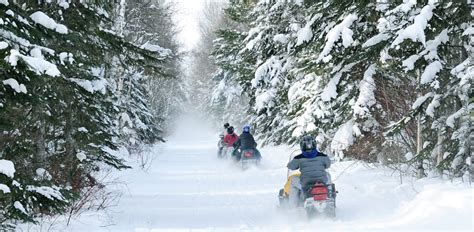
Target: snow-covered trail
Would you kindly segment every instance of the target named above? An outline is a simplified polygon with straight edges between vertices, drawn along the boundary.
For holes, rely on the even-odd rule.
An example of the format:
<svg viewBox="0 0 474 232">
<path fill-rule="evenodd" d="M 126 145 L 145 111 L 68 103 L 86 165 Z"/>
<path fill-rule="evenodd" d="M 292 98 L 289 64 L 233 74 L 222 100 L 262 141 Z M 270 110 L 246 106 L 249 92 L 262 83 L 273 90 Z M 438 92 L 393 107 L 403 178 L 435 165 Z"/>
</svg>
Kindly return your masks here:
<svg viewBox="0 0 474 232">
<path fill-rule="evenodd" d="M 421 230 L 469 230 L 473 228 L 472 188 L 462 183 L 450 183 L 436 179 L 427 179 L 416 182 L 405 177 L 404 184 L 400 184 L 397 175 L 393 175 L 393 171 L 379 167 L 369 167 L 360 163 L 351 161 L 335 163 L 330 170 L 340 193 L 337 200 L 337 216 L 335 220 L 325 219 L 307 220 L 303 212 L 299 211 L 288 212 L 277 209 L 277 194 L 286 179 L 286 170 L 285 166 L 292 149 L 285 147 L 270 147 L 261 150 L 264 157 L 261 167 L 243 171 L 234 166 L 230 161 L 217 160 L 216 155 L 217 134 L 198 122 L 191 120 L 183 120 L 175 133 L 165 145 L 153 150 L 156 155 L 151 167 L 146 171 L 133 169 L 121 172 L 121 179 L 127 184 L 118 205 L 110 209 L 107 220 L 98 220 L 95 215 L 84 216 L 73 223 L 66 231 L 137 231 L 141 232 L 162 231 L 194 231 L 198 230 L 211 231 L 306 231 L 324 228 L 325 231 L 333 231 L 402 230 L 406 231 Z"/>
<path fill-rule="evenodd" d="M 244 172 L 228 161 L 216 159 L 217 134 L 207 130 L 195 122 L 184 121 L 176 132 L 168 141 L 159 155 L 155 159 L 152 166 L 147 173 L 131 171 L 129 175 L 124 176 L 128 184 L 129 192 L 123 196 L 120 203 L 126 209 L 132 209 L 133 213 L 127 210 L 122 213 L 116 213 L 114 217 L 117 222 L 116 228 L 131 231 L 135 229 L 161 229 L 165 231 L 170 229 L 207 228 L 246 228 L 256 226 L 271 225 L 276 218 L 285 219 L 276 210 L 277 200 L 276 195 L 286 176 L 284 167 L 265 166 L 261 169 L 251 169 Z"/>
</svg>

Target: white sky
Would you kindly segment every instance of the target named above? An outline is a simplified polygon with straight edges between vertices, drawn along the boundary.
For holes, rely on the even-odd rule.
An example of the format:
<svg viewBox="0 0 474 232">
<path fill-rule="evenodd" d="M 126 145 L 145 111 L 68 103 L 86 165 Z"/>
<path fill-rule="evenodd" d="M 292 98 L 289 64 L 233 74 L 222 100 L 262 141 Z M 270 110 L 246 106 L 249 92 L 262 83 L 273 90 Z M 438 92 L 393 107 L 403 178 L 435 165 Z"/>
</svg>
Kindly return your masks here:
<svg viewBox="0 0 474 232">
<path fill-rule="evenodd" d="M 192 49 L 196 44 L 199 40 L 198 21 L 199 17 L 202 7 L 206 0 L 169 0 L 172 2 L 176 3 L 177 12 L 174 16 L 175 23 L 181 30 L 178 36 L 179 41 L 184 45 L 183 51 L 188 51 Z"/>
</svg>

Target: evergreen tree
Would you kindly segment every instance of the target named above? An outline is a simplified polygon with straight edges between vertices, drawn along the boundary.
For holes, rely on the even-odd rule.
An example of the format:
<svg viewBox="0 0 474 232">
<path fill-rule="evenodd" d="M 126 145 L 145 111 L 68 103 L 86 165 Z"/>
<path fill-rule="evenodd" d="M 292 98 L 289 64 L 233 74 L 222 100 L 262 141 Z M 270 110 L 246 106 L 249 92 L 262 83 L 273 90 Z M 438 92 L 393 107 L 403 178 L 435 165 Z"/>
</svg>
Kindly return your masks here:
<svg viewBox="0 0 474 232">
<path fill-rule="evenodd" d="M 472 57 L 470 11 L 466 2 L 448 1 L 348 1 L 333 0 L 329 1 L 261 1 L 253 6 L 249 14 L 234 14 L 234 21 L 245 21 L 250 28 L 233 34 L 225 30 L 215 42 L 217 62 L 223 82 L 217 83 L 217 89 L 240 88 L 250 97 L 249 106 L 250 120 L 258 129 L 260 139 L 267 143 L 293 143 L 301 134 L 308 133 L 315 134 L 322 149 L 341 158 L 347 155 L 369 161 L 400 162 L 408 161 L 418 166 L 423 161 L 426 169 L 450 170 L 453 175 L 462 175 L 469 167 L 469 137 L 472 127 L 469 122 L 469 112 L 472 107 L 472 95 L 469 82 L 472 78 Z M 421 119 L 423 144 L 417 141 L 417 117 Z M 231 2 L 228 15 L 243 5 L 250 6 L 239 2 Z"/>
<path fill-rule="evenodd" d="M 85 189 L 100 185 L 94 176 L 100 169 L 109 168 L 123 169 L 127 167 L 116 151 L 121 144 L 115 121 L 125 107 L 136 108 L 136 113 L 132 114 L 139 139 L 151 143 L 160 137 L 146 116 L 149 109 L 144 97 L 142 77 L 138 75 L 145 71 L 151 73 L 163 73 L 164 56 L 155 50 L 128 42 L 106 27 L 111 24 L 114 10 L 118 5 L 108 2 L 80 3 L 54 2 L 6 1 L 0 3 L 0 131 L 0 219 L 2 228 L 11 228 L 15 222 L 35 221 L 38 216 L 60 213 L 82 196 Z M 115 75 L 117 62 L 123 67 L 127 67 L 128 90 L 133 90 L 133 101 L 121 102 L 115 87 L 123 78 Z"/>
</svg>

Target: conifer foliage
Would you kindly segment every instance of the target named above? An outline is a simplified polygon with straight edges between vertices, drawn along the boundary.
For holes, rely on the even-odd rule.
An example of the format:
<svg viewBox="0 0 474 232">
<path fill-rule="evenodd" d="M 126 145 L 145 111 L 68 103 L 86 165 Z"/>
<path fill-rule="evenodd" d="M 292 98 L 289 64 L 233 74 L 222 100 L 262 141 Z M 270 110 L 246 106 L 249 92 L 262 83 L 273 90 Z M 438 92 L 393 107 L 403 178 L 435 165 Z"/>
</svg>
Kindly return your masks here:
<svg viewBox="0 0 474 232">
<path fill-rule="evenodd" d="M 123 169 L 128 167 L 117 153 L 119 147 L 125 145 L 149 144 L 161 140 L 162 133 L 156 119 L 160 117 L 160 113 L 151 109 L 148 77 L 159 79 L 170 78 L 172 74 L 166 74 L 165 65 L 172 55 L 172 51 L 150 42 L 134 41 L 124 37 L 120 30 L 124 25 L 113 25 L 116 21 L 126 23 L 119 9 L 125 5 L 107 1 L 95 1 L 91 3 L 80 1 L 16 1 L 0 0 L 0 215 L 1 229 L 11 228 L 17 222 L 34 221 L 39 216 L 61 213 L 82 196 L 85 189 L 101 185 L 95 178 L 96 173 L 105 168 Z"/>
<path fill-rule="evenodd" d="M 238 94 L 251 97 L 247 105 L 257 135 L 267 143 L 293 143 L 302 133 L 310 133 L 316 136 L 321 149 L 334 154 L 338 159 L 349 156 L 370 161 L 391 162 L 406 162 L 428 170 L 446 170 L 449 174 L 457 176 L 465 174 L 472 166 L 469 138 L 472 132 L 472 109 L 473 47 L 472 10 L 466 1 L 443 0 L 401 1 L 370 0 L 364 1 L 303 1 L 263 0 L 256 2 L 231 1 L 228 11 L 229 17 L 245 25 L 240 31 L 221 31 L 215 41 L 215 57 L 219 72 L 214 78 L 222 81 L 216 83 L 217 96 L 226 97 L 223 93 L 236 89 L 241 90 Z M 417 119 L 421 130 L 417 134 Z"/>
</svg>

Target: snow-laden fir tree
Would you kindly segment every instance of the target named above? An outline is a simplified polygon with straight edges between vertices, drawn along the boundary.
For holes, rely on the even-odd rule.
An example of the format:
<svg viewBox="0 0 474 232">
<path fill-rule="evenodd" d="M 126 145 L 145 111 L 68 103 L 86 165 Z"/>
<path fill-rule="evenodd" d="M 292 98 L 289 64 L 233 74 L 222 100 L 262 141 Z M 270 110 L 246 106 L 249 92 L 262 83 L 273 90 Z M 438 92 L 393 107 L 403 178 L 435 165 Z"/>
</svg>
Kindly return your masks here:
<svg viewBox="0 0 474 232">
<path fill-rule="evenodd" d="M 69 3 L 65 1 L 43 2 L 15 1 L 0 1 L 0 131 L 0 219 L 2 227 L 7 228 L 19 221 L 33 221 L 39 216 L 60 213 L 82 196 L 85 190 L 102 186 L 94 176 L 99 170 L 110 167 L 120 169 L 127 167 L 117 154 L 116 150 L 121 143 L 115 122 L 124 107 L 135 107 L 143 111 L 133 115 L 141 120 L 144 125 L 136 123 L 132 129 L 141 129 L 154 123 L 140 117 L 150 111 L 147 107 L 141 91 L 145 85 L 137 75 L 143 72 L 163 73 L 163 56 L 154 49 L 142 49 L 136 44 L 125 41 L 122 36 L 106 28 L 111 24 L 114 10 L 120 5 L 104 1 L 92 4 L 82 3 Z M 116 86 L 120 79 L 114 69 L 114 62 L 118 62 L 132 72 L 129 77 L 134 80 L 127 87 L 134 90 L 135 98 L 126 104 L 116 100 Z M 148 132 L 145 128 L 143 134 L 137 138 L 150 142 L 147 138 L 159 138 L 159 132 Z"/>
<path fill-rule="evenodd" d="M 471 12 L 467 2 L 453 1 L 386 1 L 382 0 L 352 1 L 331 0 L 327 1 L 259 1 L 247 15 L 237 15 L 234 20 L 248 20 L 248 14 L 252 18 L 246 23 L 250 28 L 235 34 L 235 39 L 216 39 L 219 73 L 227 74 L 224 86 L 236 88 L 240 86 L 251 99 L 249 105 L 251 122 L 258 128 L 258 136 L 266 142 L 292 143 L 303 133 L 315 134 L 322 149 L 339 157 L 350 156 L 372 161 L 391 162 L 408 161 L 418 166 L 422 160 L 427 169 L 450 170 L 452 174 L 461 175 L 469 168 L 469 136 L 472 129 L 469 119 L 472 106 L 470 82 L 472 78 L 472 26 L 470 22 Z M 417 125 L 415 119 L 420 116 L 422 143 L 417 142 Z M 231 2 L 229 10 L 238 7 L 241 2 Z M 216 88 L 223 86 L 221 81 Z"/>
<path fill-rule="evenodd" d="M 248 108 L 248 98 L 251 92 L 247 83 L 253 72 L 254 62 L 253 58 L 248 56 L 244 56 L 239 53 L 245 46 L 241 43 L 247 36 L 245 29 L 249 19 L 247 16 L 250 9 L 250 5 L 237 1 L 230 1 L 230 5 L 226 10 L 226 17 L 233 22 L 230 26 L 217 30 L 212 55 L 217 67 L 217 69 L 211 78 L 217 83 L 212 92 L 211 103 L 211 111 L 222 116 L 221 122 L 226 122 L 241 123 L 246 121 Z"/>
</svg>

